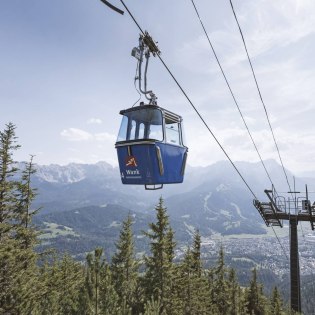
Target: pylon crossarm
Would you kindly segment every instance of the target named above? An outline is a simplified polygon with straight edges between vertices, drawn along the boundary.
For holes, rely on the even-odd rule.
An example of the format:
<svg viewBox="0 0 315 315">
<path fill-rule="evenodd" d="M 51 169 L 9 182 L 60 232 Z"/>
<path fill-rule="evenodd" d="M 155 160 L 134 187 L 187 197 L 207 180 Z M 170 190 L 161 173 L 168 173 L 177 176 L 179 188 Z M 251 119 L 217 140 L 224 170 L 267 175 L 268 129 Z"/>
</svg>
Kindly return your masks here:
<svg viewBox="0 0 315 315">
<path fill-rule="evenodd" d="M 266 190 L 263 192 L 265 192 L 267 196 L 270 201 L 270 205 L 273 212 L 273 220 L 274 218 L 277 222 L 278 223 L 274 225 L 277 225 L 281 227 L 283 227 L 282 223 L 279 218 L 278 215 L 278 213 L 282 213 L 284 212 L 279 209 L 274 201 L 273 197 L 269 194 L 272 193 L 272 190 Z"/>
<path fill-rule="evenodd" d="M 292 199 L 281 196 L 278 196 L 275 190 L 264 190 L 269 200 L 268 202 L 261 202 L 257 200 L 254 200 L 254 205 L 261 215 L 267 226 L 272 225 L 278 225 L 282 227 L 282 221 L 284 220 L 289 221 L 290 231 L 290 264 L 291 308 L 295 311 L 301 313 L 300 275 L 298 241 L 298 235 L 297 230 L 298 222 L 302 221 L 306 222 L 307 220 L 311 225 L 313 231 L 315 227 L 315 202 L 312 206 L 308 196 L 307 185 L 306 188 L 306 197 L 301 197 L 297 198 L 296 194 L 301 193 L 297 191 L 290 191 Z"/>
<path fill-rule="evenodd" d="M 312 206 L 311 203 L 308 197 L 308 189 L 307 185 L 305 185 L 306 191 L 306 200 L 307 208 L 310 218 L 310 222 L 312 230 L 314 230 L 315 211 L 315 202 Z"/>
<path fill-rule="evenodd" d="M 253 203 L 255 207 L 258 211 L 265 223 L 268 228 L 270 225 L 270 223 L 266 220 L 265 216 L 265 212 L 264 208 L 262 204 L 259 200 L 255 199 L 254 198 Z"/>
<path fill-rule="evenodd" d="M 315 205 L 311 206 L 310 203 L 308 208 L 309 208 L 310 221 L 312 230 L 314 230 L 315 226 L 314 228 L 315 216 Z"/>
</svg>

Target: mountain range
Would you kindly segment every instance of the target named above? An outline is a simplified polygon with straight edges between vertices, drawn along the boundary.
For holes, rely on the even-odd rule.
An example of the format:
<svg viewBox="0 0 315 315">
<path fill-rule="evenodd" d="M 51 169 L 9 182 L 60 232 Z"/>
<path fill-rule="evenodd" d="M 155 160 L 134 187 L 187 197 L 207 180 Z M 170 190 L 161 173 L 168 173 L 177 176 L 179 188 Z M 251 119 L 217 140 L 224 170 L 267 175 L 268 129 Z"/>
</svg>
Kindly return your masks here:
<svg viewBox="0 0 315 315">
<path fill-rule="evenodd" d="M 190 239 L 196 228 L 204 238 L 210 238 L 214 235 L 265 234 L 266 230 L 262 219 L 252 203 L 254 195 L 262 201 L 266 200 L 263 189 L 271 189 L 271 184 L 260 163 L 237 162 L 236 165 L 246 181 L 252 192 L 248 188 L 227 160 L 205 167 L 187 167 L 184 184 L 166 185 L 162 190 L 152 191 L 146 191 L 143 186 L 121 185 L 119 170 L 104 162 L 93 164 L 70 164 L 65 166 L 55 165 L 44 166 L 36 165 L 37 171 L 32 180 L 32 186 L 36 188 L 38 195 L 32 207 L 41 209 L 34 221 L 45 233 L 41 236 L 43 241 L 41 246 L 55 246 L 59 249 L 70 251 L 74 255 L 83 255 L 97 246 L 104 246 L 110 255 L 114 249 L 114 244 L 118 237 L 122 221 L 127 217 L 128 213 L 133 216 L 134 224 L 133 228 L 138 252 L 145 250 L 142 231 L 148 229 L 148 223 L 154 221 L 154 207 L 162 195 L 176 234 L 176 239 L 180 243 L 184 243 Z M 272 177 L 273 183 L 281 192 L 289 189 L 284 176 L 282 167 L 273 160 L 266 160 L 265 165 Z M 309 185 L 309 190 L 314 190 L 315 184 L 315 179 L 309 178 L 295 178 L 295 184 L 298 190 L 303 191 L 305 182 Z M 292 179 L 292 174 L 287 170 L 288 178 Z"/>
</svg>

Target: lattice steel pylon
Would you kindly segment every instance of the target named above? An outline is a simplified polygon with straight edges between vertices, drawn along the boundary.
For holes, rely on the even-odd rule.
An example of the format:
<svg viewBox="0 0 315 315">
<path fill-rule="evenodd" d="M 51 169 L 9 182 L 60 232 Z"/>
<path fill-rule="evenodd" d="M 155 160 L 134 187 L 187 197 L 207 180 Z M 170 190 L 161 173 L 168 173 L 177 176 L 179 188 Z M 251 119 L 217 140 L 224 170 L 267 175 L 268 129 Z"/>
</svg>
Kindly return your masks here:
<svg viewBox="0 0 315 315">
<path fill-rule="evenodd" d="M 259 212 L 267 226 L 278 226 L 283 227 L 283 221 L 288 220 L 290 227 L 290 281 L 291 307 L 294 311 L 301 312 L 300 274 L 298 248 L 298 238 L 297 227 L 299 221 L 306 221 L 310 222 L 312 230 L 314 230 L 315 216 L 315 202 L 312 206 L 308 196 L 308 191 L 306 186 L 305 196 L 300 196 L 301 192 L 289 192 L 292 197 L 286 198 L 278 195 L 274 188 L 264 191 L 268 198 L 268 202 L 261 202 L 256 199 L 253 201 L 254 205 Z M 298 193 L 300 197 L 296 197 Z"/>
</svg>

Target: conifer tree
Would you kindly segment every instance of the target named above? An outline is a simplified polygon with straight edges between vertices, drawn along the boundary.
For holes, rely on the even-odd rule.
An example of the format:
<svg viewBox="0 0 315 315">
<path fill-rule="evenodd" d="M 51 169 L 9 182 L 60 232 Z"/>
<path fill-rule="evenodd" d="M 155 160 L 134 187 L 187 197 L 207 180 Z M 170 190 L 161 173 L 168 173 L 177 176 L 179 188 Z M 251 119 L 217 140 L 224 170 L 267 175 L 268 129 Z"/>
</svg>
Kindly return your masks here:
<svg viewBox="0 0 315 315">
<path fill-rule="evenodd" d="M 228 313 L 226 314 L 232 315 L 236 315 L 241 313 L 239 307 L 239 301 L 238 303 L 240 289 L 237 280 L 235 271 L 232 267 L 229 272 L 228 281 L 228 292 L 229 306 Z"/>
<path fill-rule="evenodd" d="M 282 315 L 284 314 L 283 307 L 283 303 L 279 292 L 277 288 L 278 287 L 274 287 L 273 292 L 272 290 L 271 305 L 271 312 L 269 312 L 273 315 Z"/>
<path fill-rule="evenodd" d="M 180 266 L 181 278 L 181 296 L 183 303 L 183 314 L 213 314 L 212 305 L 211 294 L 208 281 L 202 269 L 201 252 L 201 237 L 198 230 L 196 230 L 193 236 L 193 242 L 192 249 L 188 248 L 185 254 L 183 262 Z"/>
<path fill-rule="evenodd" d="M 141 314 L 144 312 L 145 296 L 146 279 L 145 279 L 143 274 L 138 274 L 137 285 L 134 292 L 134 302 L 132 310 L 132 314 L 137 315 L 137 314 Z"/>
<path fill-rule="evenodd" d="M 31 216 L 29 210 L 34 195 L 30 183 L 31 176 L 34 172 L 32 162 L 32 160 L 22 174 L 22 179 L 18 181 L 18 171 L 17 164 L 13 158 L 14 152 L 20 147 L 17 143 L 17 138 L 15 134 L 16 127 L 10 122 L 4 131 L 0 133 L 0 313 L 18 314 L 29 311 L 34 308 L 38 297 L 36 288 L 37 284 L 36 278 L 37 268 L 36 263 L 37 255 L 34 251 L 34 247 L 36 243 L 36 232 L 34 227 L 30 226 Z M 28 187 L 27 191 L 23 190 L 23 197 L 26 197 L 21 205 L 22 190 L 26 187 Z M 25 224 L 26 214 L 28 212 L 28 224 Z"/>
<path fill-rule="evenodd" d="M 74 261 L 67 253 L 63 258 L 58 264 L 57 276 L 57 280 L 56 284 L 58 288 L 59 296 L 60 296 L 58 305 L 59 313 L 72 315 L 77 314 L 79 307 L 79 292 L 82 285 L 84 281 L 84 269 L 79 263 Z"/>
<path fill-rule="evenodd" d="M 210 312 L 211 301 L 210 296 L 208 285 L 206 278 L 201 275 L 198 266 L 202 265 L 200 261 L 196 261 L 196 257 L 190 249 L 188 248 L 185 255 L 184 260 L 180 267 L 181 278 L 180 287 L 180 295 L 182 300 L 183 308 L 182 314 L 188 315 L 197 314 L 206 314 Z"/>
<path fill-rule="evenodd" d="M 150 300 L 149 299 L 145 305 L 145 311 L 144 315 L 157 315 L 161 314 L 161 305 L 162 307 L 160 300 L 157 300 L 155 301 L 152 296 L 152 298 Z"/>
<path fill-rule="evenodd" d="M 175 299 L 172 294 L 172 281 L 174 277 L 174 270 L 173 263 L 175 243 L 173 239 L 173 232 L 170 226 L 168 217 L 164 206 L 162 196 L 156 208 L 156 215 L 157 223 L 150 223 L 149 226 L 151 231 L 143 233 L 150 239 L 150 246 L 151 256 L 145 258 L 146 268 L 147 268 L 145 276 L 146 288 L 146 294 L 148 301 L 152 296 L 155 301 L 161 300 L 161 314 L 165 311 L 167 315 L 172 313 L 172 303 Z"/>
<path fill-rule="evenodd" d="M 34 249 L 38 243 L 37 239 L 38 233 L 32 223 L 32 218 L 37 211 L 31 210 L 31 205 L 35 195 L 35 191 L 31 186 L 31 176 L 36 172 L 33 165 L 33 157 L 31 157 L 30 162 L 25 163 L 25 167 L 22 171 L 22 175 L 21 180 L 17 181 L 17 190 L 16 194 L 18 199 L 14 210 L 14 219 L 13 223 L 14 229 L 14 235 L 16 252 L 16 267 L 21 269 L 15 275 L 20 275 L 17 279 L 17 284 L 14 295 L 14 299 L 20 311 L 32 310 L 36 301 L 39 297 L 39 291 L 34 289 L 39 286 L 38 277 L 38 273 L 37 262 L 38 256 Z"/>
<path fill-rule="evenodd" d="M 114 314 L 121 315 L 126 315 L 119 312 L 118 301 L 118 297 L 114 289 L 111 272 L 109 266 L 106 261 L 102 256 L 103 252 L 103 248 L 96 248 L 93 253 L 88 253 L 86 260 L 87 261 L 85 273 L 85 280 L 79 294 L 80 298 L 79 301 L 78 314 L 83 315 L 110 315 Z"/>
<path fill-rule="evenodd" d="M 99 305 L 100 303 L 99 298 L 100 282 L 101 270 L 105 263 L 102 260 L 102 256 L 103 252 L 102 248 L 96 248 L 93 255 L 88 253 L 87 257 L 86 284 L 86 288 L 88 293 L 89 301 L 88 305 L 87 314 L 93 314 L 98 315 L 99 311 Z"/>
<path fill-rule="evenodd" d="M 17 138 L 15 132 L 16 127 L 12 123 L 8 123 L 4 131 L 0 131 L 0 242 L 3 235 L 8 232 L 13 228 L 12 221 L 14 218 L 15 208 L 17 204 L 16 189 L 17 191 L 17 182 L 11 178 L 16 174 L 18 170 L 13 159 L 13 155 L 16 150 L 20 147 L 17 143 Z"/>
<path fill-rule="evenodd" d="M 237 307 L 238 313 L 236 314 L 244 314 L 244 315 L 248 314 L 247 309 L 246 299 L 247 295 L 247 288 L 243 288 L 239 287 L 238 292 L 238 303 Z"/>
<path fill-rule="evenodd" d="M 80 315 L 88 315 L 92 314 L 91 306 L 90 289 L 91 284 L 90 281 L 89 277 L 87 275 L 87 270 L 85 270 L 85 277 L 84 282 L 81 287 L 79 291 L 79 295 L 78 312 L 77 314 Z"/>
<path fill-rule="evenodd" d="M 181 271 L 182 279 L 181 288 L 183 304 L 183 314 L 191 314 L 191 313 L 194 308 L 194 295 L 193 274 L 193 267 L 194 269 L 193 261 L 193 257 L 189 246 L 186 252 L 183 263 L 182 263 L 180 271 Z"/>
<path fill-rule="evenodd" d="M 255 313 L 253 314 L 261 315 L 265 314 L 266 309 L 266 302 L 265 298 L 263 294 L 262 287 L 257 281 L 257 272 L 255 267 L 252 272 L 252 277 L 248 291 L 246 305 L 247 303 L 247 309 L 249 313 L 250 314 Z"/>
<path fill-rule="evenodd" d="M 40 270 L 39 280 L 41 284 L 40 290 L 41 296 L 39 304 L 39 314 L 44 315 L 57 314 L 59 309 L 60 295 L 58 286 L 59 280 L 58 261 L 56 257 L 51 257 L 49 262 L 47 258 L 43 263 Z"/>
<path fill-rule="evenodd" d="M 18 199 L 17 206 L 15 212 L 15 219 L 20 226 L 27 229 L 30 225 L 33 217 L 39 210 L 35 210 L 31 211 L 32 202 L 36 196 L 36 189 L 31 188 L 31 179 L 32 175 L 36 173 L 36 169 L 34 168 L 33 159 L 32 155 L 28 163 L 24 163 L 25 167 L 22 173 L 21 179 L 18 183 L 17 181 Z"/>
<path fill-rule="evenodd" d="M 202 268 L 201 255 L 201 237 L 199 231 L 200 230 L 195 230 L 195 232 L 193 236 L 193 247 L 191 252 L 193 261 L 192 260 L 193 267 L 198 277 L 201 277 Z"/>
<path fill-rule="evenodd" d="M 104 261 L 100 271 L 99 295 L 98 302 L 99 300 L 99 313 L 94 314 L 107 315 L 113 315 L 111 314 L 120 315 L 131 315 L 131 308 L 124 299 L 120 304 L 119 299 L 114 287 L 112 280 L 112 274 L 109 265 Z"/>
<path fill-rule="evenodd" d="M 127 218 L 123 223 L 120 233 L 120 237 L 116 245 L 116 252 L 112 258 L 111 268 L 113 281 L 115 288 L 119 298 L 119 304 L 121 305 L 125 304 L 129 307 L 133 308 L 136 299 L 135 292 L 137 288 L 138 268 L 138 263 L 135 259 L 134 254 L 134 244 L 131 227 L 132 223 L 132 219 L 129 214 Z"/>
<path fill-rule="evenodd" d="M 226 279 L 226 274 L 227 270 L 225 266 L 224 257 L 224 253 L 222 245 L 219 252 L 219 256 L 216 267 L 214 270 L 213 293 L 212 292 L 213 297 L 213 301 L 216 305 L 218 309 L 220 314 L 227 314 L 229 307 L 228 291 L 228 287 Z"/>
</svg>

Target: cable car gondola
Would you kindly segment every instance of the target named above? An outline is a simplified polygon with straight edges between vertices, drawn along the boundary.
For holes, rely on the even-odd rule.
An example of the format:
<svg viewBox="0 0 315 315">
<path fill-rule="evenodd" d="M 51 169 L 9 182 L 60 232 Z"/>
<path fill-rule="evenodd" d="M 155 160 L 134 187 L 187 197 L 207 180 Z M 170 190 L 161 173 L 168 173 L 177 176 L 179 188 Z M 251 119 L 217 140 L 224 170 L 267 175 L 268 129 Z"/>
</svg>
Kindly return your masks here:
<svg viewBox="0 0 315 315">
<path fill-rule="evenodd" d="M 152 91 L 146 91 L 146 74 L 150 52 L 155 54 L 160 52 L 150 36 L 146 33 L 144 36 L 140 36 L 139 48 L 134 48 L 132 55 L 138 59 L 139 63 L 138 70 L 139 88 L 149 101 L 149 104 L 140 103 L 140 105 L 119 112 L 123 116 L 116 145 L 122 184 L 144 185 L 147 190 L 163 188 L 163 184 L 182 183 L 183 181 L 188 149 L 184 144 L 183 137 L 182 117 L 178 115 L 158 106 L 156 102 L 156 98 Z M 147 60 L 146 64 L 144 82 L 145 89 L 141 90 L 141 65 L 143 58 L 144 54 Z M 146 97 L 149 93 L 150 98 Z"/>
</svg>

